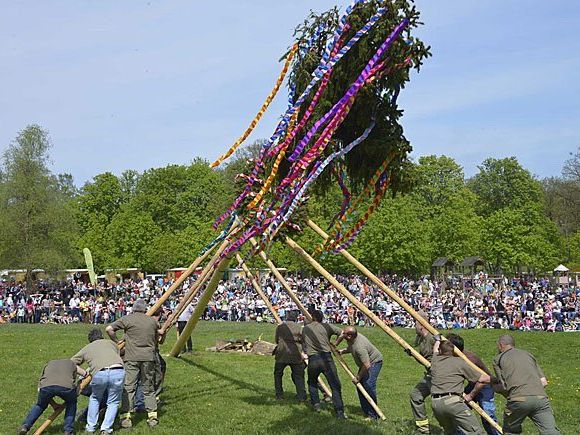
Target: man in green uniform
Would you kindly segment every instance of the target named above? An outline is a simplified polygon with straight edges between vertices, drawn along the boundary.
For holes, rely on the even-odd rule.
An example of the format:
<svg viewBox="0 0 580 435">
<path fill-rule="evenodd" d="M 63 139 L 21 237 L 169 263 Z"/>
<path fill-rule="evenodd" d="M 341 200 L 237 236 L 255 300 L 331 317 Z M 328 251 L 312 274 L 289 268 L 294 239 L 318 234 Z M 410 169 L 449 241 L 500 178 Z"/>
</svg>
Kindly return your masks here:
<svg viewBox="0 0 580 435">
<path fill-rule="evenodd" d="M 443 428 L 445 435 L 456 435 L 458 428 L 463 434 L 485 435 L 485 432 L 479 421 L 465 402 L 464 387 L 464 380 L 475 383 L 477 389 L 483 384 L 490 383 L 490 376 L 486 374 L 481 374 L 460 358 L 454 355 L 454 346 L 450 341 L 440 342 L 440 337 L 436 336 L 437 341 L 434 347 L 434 355 L 432 359 L 431 372 L 431 392 L 433 413 Z"/>
<path fill-rule="evenodd" d="M 53 401 L 53 397 L 59 397 L 64 400 L 65 405 L 64 430 L 64 435 L 72 435 L 74 431 L 74 422 L 77 404 L 77 398 L 76 375 L 78 374 L 83 377 L 87 376 L 87 372 L 83 369 L 79 368 L 70 359 L 50 360 L 43 369 L 38 385 L 38 397 L 37 402 L 31 409 L 24 421 L 19 431 L 19 435 L 25 435 L 30 429 L 46 409 Z"/>
<path fill-rule="evenodd" d="M 292 380 L 296 388 L 297 399 L 302 402 L 307 400 L 306 396 L 304 374 L 306 365 L 303 360 L 301 352 L 302 342 L 302 327 L 295 322 L 296 316 L 294 312 L 289 312 L 287 316 L 287 321 L 277 326 L 275 333 L 275 341 L 277 345 L 275 352 L 274 380 L 276 399 L 283 399 L 283 386 L 282 381 L 284 369 L 290 365 Z"/>
<path fill-rule="evenodd" d="M 363 387 L 376 404 L 378 403 L 376 389 L 377 379 L 383 364 L 383 357 L 380 351 L 363 335 L 358 332 L 355 327 L 349 326 L 343 330 L 341 335 L 336 342 L 337 346 L 344 337 L 348 344 L 347 348 L 340 351 L 341 354 L 350 353 L 359 369 L 353 383 L 361 383 Z M 362 410 L 366 417 L 370 419 L 379 419 L 379 416 L 361 392 L 357 389 Z"/>
<path fill-rule="evenodd" d="M 318 379 L 320 374 L 323 373 L 327 379 L 332 392 L 332 399 L 337 418 L 345 419 L 344 407 L 341 395 L 341 385 L 331 351 L 330 337 L 333 335 L 338 336 L 341 334 L 341 329 L 333 325 L 327 323 L 323 323 L 323 314 L 318 310 L 313 310 L 311 313 L 313 321 L 305 326 L 302 331 L 303 351 L 308 360 L 308 385 L 311 402 L 315 411 L 320 411 L 320 402 L 318 392 Z"/>
<path fill-rule="evenodd" d="M 422 434 L 430 434 L 429 422 L 426 411 L 425 404 L 425 399 L 430 395 L 431 385 L 431 375 L 427 370 L 423 377 L 410 393 L 410 402 L 414 418 L 417 431 Z M 435 341 L 434 336 L 417 321 L 415 325 L 417 335 L 416 340 L 416 345 L 418 345 L 420 354 L 430 362 L 433 355 L 433 348 Z M 420 313 L 424 318 L 428 319 L 428 316 L 424 313 Z"/>
<path fill-rule="evenodd" d="M 494 395 L 494 390 L 490 384 L 485 384 L 469 383 L 464 390 L 467 396 L 465 397 L 467 402 L 473 400 L 497 423 Z M 464 348 L 464 340 L 460 335 L 453 333 L 448 333 L 445 337 L 471 361 L 476 366 L 491 376 L 491 372 L 482 360 L 473 352 Z M 482 417 L 481 421 L 484 429 L 488 435 L 500 435 L 498 431 L 486 420 Z"/>
<path fill-rule="evenodd" d="M 157 406 L 154 384 L 155 376 L 155 354 L 157 344 L 161 335 L 158 322 L 145 314 L 147 309 L 145 301 L 138 298 L 133 304 L 132 313 L 117 320 L 106 328 L 107 333 L 114 342 L 119 344 L 119 340 L 116 335 L 116 331 L 124 330 L 125 352 L 125 384 L 121 409 L 121 428 L 132 428 L 131 413 L 135 405 L 135 394 L 138 381 L 143 390 L 148 417 L 147 422 L 150 427 L 158 425 Z"/>
<path fill-rule="evenodd" d="M 493 364 L 497 379 L 494 379 L 494 383 L 500 383 L 507 394 L 507 403 L 504 411 L 503 426 L 504 435 L 522 433 L 522 421 L 527 417 L 533 421 L 543 435 L 559 435 L 552 409 L 544 388 L 548 384 L 545 376 L 534 357 L 527 351 L 515 348 L 515 342 L 513 336 L 505 334 L 499 337 L 497 344 L 499 353 L 494 359 Z"/>
</svg>

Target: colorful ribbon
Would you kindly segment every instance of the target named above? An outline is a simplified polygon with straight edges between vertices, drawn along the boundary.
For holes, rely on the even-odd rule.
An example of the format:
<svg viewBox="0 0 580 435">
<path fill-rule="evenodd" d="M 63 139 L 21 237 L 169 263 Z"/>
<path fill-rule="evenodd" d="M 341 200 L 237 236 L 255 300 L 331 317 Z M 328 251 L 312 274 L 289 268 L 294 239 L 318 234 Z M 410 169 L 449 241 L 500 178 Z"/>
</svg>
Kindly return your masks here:
<svg viewBox="0 0 580 435">
<path fill-rule="evenodd" d="M 294 105 L 287 110 L 280 121 L 274 133 L 264 145 L 260 154 L 260 160 L 255 166 L 250 176 L 248 183 L 243 191 L 225 213 L 216 220 L 213 227 L 216 227 L 232 213 L 242 203 L 249 193 L 258 174 L 263 167 L 264 150 L 271 147 L 286 129 L 290 119 L 294 112 L 301 106 L 317 83 L 323 78 L 325 73 L 333 68 L 336 63 L 349 51 L 360 38 L 369 32 L 386 11 L 386 8 L 379 8 L 377 12 L 369 20 L 347 43 L 330 61 L 326 62 L 322 61 L 312 74 L 313 78 L 299 97 L 295 102 Z M 341 23 L 345 22 L 352 11 L 352 7 L 340 20 Z M 326 49 L 331 50 L 334 43 L 332 41 Z M 353 2 L 356 4 L 360 2 Z"/>
<path fill-rule="evenodd" d="M 212 168 L 219 166 L 224 161 L 231 156 L 252 132 L 262 117 L 277 93 L 284 80 L 290 65 L 298 49 L 298 45 L 294 44 L 287 56 L 283 67 L 274 87 L 266 99 L 258 112 L 251 122 L 249 126 L 230 148 L 226 153 L 219 157 L 216 161 L 211 164 Z"/>
</svg>

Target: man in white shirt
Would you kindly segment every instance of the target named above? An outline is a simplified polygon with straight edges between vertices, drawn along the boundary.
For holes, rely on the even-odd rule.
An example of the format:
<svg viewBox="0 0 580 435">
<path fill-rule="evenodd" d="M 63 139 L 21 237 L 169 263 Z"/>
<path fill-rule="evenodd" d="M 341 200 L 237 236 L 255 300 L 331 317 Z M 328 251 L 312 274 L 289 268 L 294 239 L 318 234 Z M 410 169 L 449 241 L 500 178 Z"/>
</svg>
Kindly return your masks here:
<svg viewBox="0 0 580 435">
<path fill-rule="evenodd" d="M 194 311 L 194 307 L 190 303 L 183 311 L 178 318 L 177 326 L 179 334 L 181 335 L 187 323 L 190 319 Z M 193 349 L 191 335 L 187 341 L 186 345 L 181 351 L 181 353 L 192 353 Z"/>
</svg>

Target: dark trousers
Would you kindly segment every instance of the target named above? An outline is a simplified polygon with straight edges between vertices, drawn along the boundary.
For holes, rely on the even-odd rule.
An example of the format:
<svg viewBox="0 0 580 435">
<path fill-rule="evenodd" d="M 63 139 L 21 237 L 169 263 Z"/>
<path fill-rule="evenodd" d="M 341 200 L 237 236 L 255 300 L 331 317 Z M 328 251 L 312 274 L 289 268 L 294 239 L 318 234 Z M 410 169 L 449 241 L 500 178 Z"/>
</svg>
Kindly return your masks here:
<svg viewBox="0 0 580 435">
<path fill-rule="evenodd" d="M 375 403 L 377 403 L 377 396 L 376 389 L 377 379 L 383 364 L 382 361 L 377 363 L 373 363 L 368 371 L 365 375 L 360 381 L 363 387 Z M 379 419 L 379 416 L 367 400 L 357 388 L 357 391 L 362 410 L 365 416 L 375 419 Z"/>
<path fill-rule="evenodd" d="M 308 372 L 308 384 L 310 397 L 312 405 L 315 405 L 320 403 L 318 392 L 318 379 L 320 374 L 323 373 L 329 384 L 332 394 L 332 400 L 336 412 L 343 412 L 344 408 L 341 395 L 341 386 L 334 361 L 330 352 L 325 352 L 310 356 L 309 355 Z"/>
<path fill-rule="evenodd" d="M 77 392 L 76 388 L 68 389 L 61 386 L 49 386 L 39 389 L 37 403 L 33 406 L 22 424 L 29 430 L 46 409 L 49 405 L 51 399 L 55 397 L 59 397 L 64 400 L 65 404 L 64 431 L 73 433 L 74 427 L 74 423 L 77 405 Z"/>
<path fill-rule="evenodd" d="M 292 363 L 276 362 L 274 368 L 274 380 L 276 397 L 281 397 L 283 394 L 283 386 L 282 381 L 284 369 L 288 366 L 290 366 L 292 380 L 296 388 L 297 398 L 300 401 L 306 401 L 305 380 L 304 372 L 305 370 L 305 363 Z"/>
<path fill-rule="evenodd" d="M 186 321 L 178 321 L 177 323 L 177 327 L 179 335 L 182 333 L 187 323 Z M 191 351 L 193 350 L 191 336 L 190 336 L 187 341 L 186 348 L 182 349 L 182 352 L 186 350 Z"/>
</svg>

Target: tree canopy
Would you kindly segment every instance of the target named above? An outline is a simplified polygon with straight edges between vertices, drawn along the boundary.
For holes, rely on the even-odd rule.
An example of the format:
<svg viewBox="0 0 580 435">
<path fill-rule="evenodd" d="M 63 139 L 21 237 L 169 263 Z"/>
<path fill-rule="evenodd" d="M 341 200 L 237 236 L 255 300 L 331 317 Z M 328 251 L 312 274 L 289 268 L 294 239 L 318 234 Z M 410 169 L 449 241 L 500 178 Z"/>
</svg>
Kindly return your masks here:
<svg viewBox="0 0 580 435">
<path fill-rule="evenodd" d="M 162 272 L 168 268 L 188 265 L 206 244 L 218 235 L 210 227 L 216 215 L 223 211 L 236 192 L 232 187 L 237 173 L 259 148 L 260 142 L 241 151 L 223 170 L 211 170 L 206 160 L 194 159 L 189 165 L 170 165 L 138 172 L 129 169 L 118 175 L 108 172 L 97 175 L 79 189 L 69 174 L 52 174 L 48 167 L 50 146 L 48 132 L 33 124 L 23 130 L 5 152 L 0 173 L 0 268 L 16 268 L 56 270 L 83 266 L 82 249 L 88 247 L 92 251 L 96 269 L 139 267 L 149 272 Z M 462 167 L 449 156 L 422 156 L 410 167 L 409 177 L 415 181 L 410 193 L 384 198 L 350 251 L 373 270 L 425 275 L 436 258 L 445 256 L 457 261 L 472 255 L 484 257 L 493 271 L 512 273 L 525 270 L 548 271 L 561 261 L 573 266 L 580 263 L 580 240 L 576 193 L 579 181 L 574 174 L 575 157 L 566 161 L 562 176 L 538 181 L 514 158 L 485 160 L 471 180 L 465 180 Z M 323 227 L 330 224 L 343 195 L 336 185 L 324 191 L 313 193 L 307 204 L 309 217 Z M 291 270 L 309 270 L 284 244 L 275 243 L 269 252 L 275 263 Z M 332 271 L 346 273 L 355 272 L 342 256 L 327 254 L 320 259 Z M 320 240 L 307 228 L 295 236 L 305 248 L 312 251 Z"/>
</svg>

